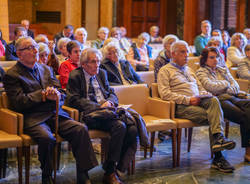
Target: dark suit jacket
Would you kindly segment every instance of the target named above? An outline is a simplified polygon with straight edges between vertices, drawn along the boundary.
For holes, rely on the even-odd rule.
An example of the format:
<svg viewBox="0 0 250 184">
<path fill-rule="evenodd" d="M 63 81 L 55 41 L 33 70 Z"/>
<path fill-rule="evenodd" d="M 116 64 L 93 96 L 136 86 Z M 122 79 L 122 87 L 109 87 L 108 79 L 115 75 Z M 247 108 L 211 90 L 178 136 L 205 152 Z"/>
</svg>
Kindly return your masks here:
<svg viewBox="0 0 250 184">
<path fill-rule="evenodd" d="M 117 68 L 110 60 L 106 59 L 105 59 L 101 65 L 100 67 L 106 70 L 108 76 L 108 80 L 111 86 L 112 85 L 123 85 L 123 83 L 119 72 Z M 140 77 L 135 71 L 128 61 L 124 60 L 119 60 L 120 66 L 121 64 L 121 69 L 123 73 L 123 77 L 131 83 L 135 82 L 135 83 L 139 84 L 144 82 L 140 79 Z"/>
<path fill-rule="evenodd" d="M 82 67 L 80 67 L 76 69 L 72 71 L 71 71 L 66 89 L 67 96 L 66 100 L 66 104 L 71 107 L 78 109 L 81 112 L 86 113 L 94 110 L 100 107 L 100 104 L 94 102 L 88 99 L 87 98 L 87 86 L 84 73 Z M 102 92 L 105 99 L 110 101 L 117 106 L 118 104 L 118 99 L 113 90 L 109 86 L 109 85 L 106 72 L 104 70 L 100 69 L 98 75 L 97 73 L 96 78 L 100 86 L 100 88 Z"/>
<path fill-rule="evenodd" d="M 57 33 L 54 37 L 55 46 L 55 50 L 56 54 L 60 54 L 60 52 L 57 47 L 57 42 L 61 39 L 59 38 L 63 38 L 64 37 L 63 32 L 61 32 Z M 69 39 L 74 40 L 74 35 L 72 34 L 70 38 L 69 36 Z"/>
<path fill-rule="evenodd" d="M 10 43 L 6 46 L 5 57 L 6 55 L 6 60 L 11 61 L 13 60 L 16 61 L 18 60 L 18 57 L 16 53 L 15 41 L 14 41 Z"/>
<path fill-rule="evenodd" d="M 49 86 L 53 86 L 57 88 L 61 93 L 60 107 L 59 114 L 60 115 L 68 118 L 68 114 L 61 109 L 61 107 L 64 103 L 65 93 L 61 88 L 59 82 L 53 74 L 53 70 L 49 67 L 42 64 L 36 63 L 40 75 L 41 85 L 35 78 L 23 65 L 18 62 L 12 68 L 8 70 L 4 77 L 3 81 L 4 85 L 10 104 L 12 110 L 22 113 L 24 116 L 24 128 L 32 127 L 45 121 L 55 114 L 55 108 L 56 104 L 55 101 L 46 100 L 44 103 L 42 100 L 42 90 L 47 88 Z"/>
<path fill-rule="evenodd" d="M 29 28 L 27 31 L 27 35 L 33 38 L 34 40 L 34 35 L 33 30 L 32 32 Z"/>
</svg>

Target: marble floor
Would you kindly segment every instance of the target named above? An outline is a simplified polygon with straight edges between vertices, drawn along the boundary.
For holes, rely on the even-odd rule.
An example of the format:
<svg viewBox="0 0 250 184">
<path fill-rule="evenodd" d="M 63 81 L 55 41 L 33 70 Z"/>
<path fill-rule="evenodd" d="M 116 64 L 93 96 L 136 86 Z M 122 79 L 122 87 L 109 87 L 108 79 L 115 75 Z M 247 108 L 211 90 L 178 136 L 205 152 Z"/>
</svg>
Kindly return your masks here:
<svg viewBox="0 0 250 184">
<path fill-rule="evenodd" d="M 236 124 L 231 124 L 229 137 L 237 141 L 237 145 L 235 149 L 231 151 L 224 151 L 223 153 L 229 162 L 234 165 L 236 169 L 234 173 L 223 173 L 216 170 L 210 169 L 210 162 L 211 164 L 207 127 L 195 128 L 194 130 L 191 151 L 189 154 L 187 151 L 187 140 L 183 136 L 182 141 L 181 166 L 177 168 L 172 168 L 171 153 L 171 139 L 167 139 L 163 142 L 156 143 L 156 150 L 151 158 L 144 159 L 142 151 L 138 150 L 136 156 L 136 167 L 135 174 L 131 176 L 125 176 L 124 179 L 125 183 L 130 184 L 216 184 L 250 184 L 250 164 L 243 162 L 244 151 L 241 147 L 239 133 L 239 128 Z M 63 151 L 62 156 L 60 169 L 58 173 L 57 182 L 59 184 L 75 184 L 75 163 L 72 154 L 67 151 Z M 3 179 L 0 179 L 0 184 L 11 184 L 18 183 L 17 179 L 16 158 L 10 154 L 8 161 L 7 177 Z M 37 159 L 36 154 L 33 154 L 32 159 L 30 184 L 37 184 L 41 183 L 41 179 L 40 175 L 41 173 Z M 90 171 L 90 177 L 93 184 L 102 184 L 103 171 L 100 165 Z M 100 155 L 97 156 L 99 160 Z"/>
</svg>

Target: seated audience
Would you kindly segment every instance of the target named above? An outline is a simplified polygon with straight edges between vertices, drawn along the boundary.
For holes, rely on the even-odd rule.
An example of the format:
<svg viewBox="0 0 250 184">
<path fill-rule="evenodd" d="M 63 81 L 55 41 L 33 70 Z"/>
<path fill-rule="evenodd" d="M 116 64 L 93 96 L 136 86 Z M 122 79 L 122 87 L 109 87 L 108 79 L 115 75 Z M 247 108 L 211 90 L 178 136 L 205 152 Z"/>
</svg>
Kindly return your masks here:
<svg viewBox="0 0 250 184">
<path fill-rule="evenodd" d="M 227 53 L 227 61 L 226 65 L 228 66 L 229 69 L 231 66 L 237 66 L 242 60 L 245 56 L 244 52 L 244 48 L 247 42 L 246 41 L 246 37 L 241 33 L 234 33 L 231 39 L 231 46 L 228 48 Z"/>
<path fill-rule="evenodd" d="M 161 43 L 162 41 L 162 39 L 159 35 L 159 27 L 157 26 L 153 26 L 151 27 L 150 28 L 150 32 L 149 30 L 150 36 L 149 44 L 150 43 Z"/>
<path fill-rule="evenodd" d="M 12 68 L 8 70 L 3 79 L 4 84 L 10 104 L 11 109 L 23 114 L 24 118 L 24 133 L 29 135 L 38 145 L 38 158 L 41 164 L 42 176 L 42 184 L 53 184 L 52 176 L 53 162 L 53 152 L 56 141 L 52 131 L 55 119 L 56 99 L 59 99 L 59 116 L 58 133 L 64 140 L 68 140 L 72 148 L 73 154 L 76 160 L 77 184 L 89 183 L 88 171 L 97 165 L 98 163 L 96 159 L 89 136 L 87 127 L 83 124 L 72 120 L 66 112 L 62 110 L 61 106 L 64 104 L 65 94 L 64 90 L 61 89 L 58 81 L 49 68 L 45 65 L 38 63 L 38 44 L 30 37 L 22 37 L 16 41 L 16 47 L 19 60 Z"/>
<path fill-rule="evenodd" d="M 149 69 L 149 60 L 152 56 L 152 48 L 148 45 L 149 39 L 150 37 L 148 33 L 144 32 L 138 36 L 138 38 L 137 42 L 132 44 L 130 48 L 129 52 L 127 56 L 127 60 L 131 63 L 131 65 L 136 67 L 136 71 L 148 71 Z"/>
<path fill-rule="evenodd" d="M 222 48 L 221 49 L 222 43 L 221 37 L 217 36 L 212 36 L 210 40 L 209 40 L 207 45 L 206 48 L 210 47 L 214 47 L 216 48 L 220 51 L 219 55 L 220 53 L 220 58 L 218 60 L 218 65 L 222 67 L 226 67 L 225 59 L 225 55 Z"/>
<path fill-rule="evenodd" d="M 229 33 L 225 30 L 222 30 L 222 36 L 223 44 L 222 48 L 226 56 L 227 56 L 227 50 L 229 46 L 230 48 L 231 42 Z"/>
<path fill-rule="evenodd" d="M 245 53 L 246 57 L 242 60 L 243 61 L 239 63 L 238 66 L 237 75 L 238 73 L 239 78 L 250 80 L 250 44 L 247 44 L 244 50 L 245 50 Z"/>
<path fill-rule="evenodd" d="M 63 62 L 68 59 L 67 43 L 71 41 L 69 38 L 63 37 L 65 38 L 61 38 L 57 43 L 57 47 L 60 52 L 60 54 L 56 55 L 58 59 L 59 63 L 59 65 Z"/>
<path fill-rule="evenodd" d="M 80 47 L 80 43 L 78 41 L 74 40 L 72 41 L 70 41 L 67 45 L 68 57 L 69 59 L 63 62 L 60 66 L 58 72 L 60 76 L 59 79 L 63 89 L 67 87 L 66 86 L 68 82 L 69 73 L 73 70 L 79 67 L 80 57 L 81 51 Z"/>
<path fill-rule="evenodd" d="M 201 29 L 202 33 L 195 38 L 194 43 L 196 51 L 195 55 L 198 56 L 200 55 L 202 51 L 206 46 L 211 36 L 211 24 L 209 20 L 203 20 L 201 23 Z"/>
<path fill-rule="evenodd" d="M 163 45 L 164 49 L 160 52 L 157 58 L 155 59 L 154 64 L 154 71 L 155 81 L 157 84 L 157 76 L 160 69 L 162 67 L 170 62 L 171 56 L 170 48 L 173 43 L 179 40 L 177 36 L 170 34 L 163 38 Z"/>
<path fill-rule="evenodd" d="M 103 47 L 104 41 L 108 38 L 109 30 L 107 27 L 102 27 L 98 29 L 97 37 L 98 37 L 96 40 L 92 41 L 91 46 L 92 48 L 101 49 Z"/>
<path fill-rule="evenodd" d="M 120 51 L 118 47 L 115 43 L 109 43 L 104 49 L 104 55 L 103 53 L 104 59 L 101 64 L 100 67 L 105 70 L 106 70 L 108 78 L 109 84 L 112 85 L 126 85 L 143 83 L 143 81 L 141 81 L 139 76 L 135 71 L 128 61 L 120 59 Z"/>
<path fill-rule="evenodd" d="M 39 63 L 47 65 L 48 61 L 48 57 L 50 53 L 49 47 L 45 44 L 46 43 L 41 42 L 39 44 L 38 42 L 39 50 Z"/>
<path fill-rule="evenodd" d="M 57 43 L 60 39 L 61 38 L 66 37 L 72 40 L 74 40 L 74 36 L 73 33 L 74 29 L 72 25 L 66 25 L 62 31 L 58 33 L 54 36 L 54 41 L 57 47 L 57 45 Z M 56 46 L 55 50 L 56 54 L 60 54 L 59 50 L 58 49 Z"/>
<path fill-rule="evenodd" d="M 247 40 L 247 43 L 250 44 L 250 28 L 245 28 L 243 32 Z"/>
<path fill-rule="evenodd" d="M 44 34 L 38 34 L 34 39 L 36 42 L 37 43 L 43 42 L 44 43 L 48 45 L 49 45 L 49 41 L 46 35 Z"/>
<path fill-rule="evenodd" d="M 81 28 L 77 28 L 75 31 L 74 37 L 76 41 L 77 40 L 80 44 L 80 47 L 81 51 L 89 47 L 86 43 L 88 33 L 87 35 L 87 33 L 86 29 L 82 27 Z"/>
<path fill-rule="evenodd" d="M 26 30 L 22 27 L 16 27 L 14 31 L 15 39 L 15 40 L 10 43 L 6 46 L 5 54 L 6 58 L 6 60 L 11 61 L 13 60 L 16 61 L 18 60 L 18 57 L 16 53 L 16 49 L 15 44 L 18 39 L 19 38 L 23 36 L 26 36 Z"/>
<path fill-rule="evenodd" d="M 129 163 L 133 158 L 136 152 L 137 142 L 137 128 L 134 121 L 129 122 L 125 122 L 119 118 L 113 116 L 106 113 L 118 106 L 118 99 L 114 92 L 114 91 L 110 88 L 105 70 L 99 69 L 100 62 L 102 58 L 101 52 L 99 50 L 92 48 L 88 48 L 82 52 L 80 62 L 81 66 L 70 73 L 67 89 L 67 99 L 66 101 L 68 105 L 79 110 L 82 114 L 81 119 L 85 122 L 89 129 L 101 130 L 110 133 L 111 138 L 109 144 L 109 148 L 107 158 L 103 165 L 103 168 L 105 172 L 103 179 L 103 183 L 108 184 L 124 184 L 117 175 L 121 172 L 125 172 L 129 165 Z M 104 112 L 103 119 L 94 119 L 95 115 L 91 116 L 94 112 L 99 113 Z M 117 112 L 114 111 L 112 114 Z"/>
<path fill-rule="evenodd" d="M 124 55 L 127 55 L 129 51 L 130 47 L 130 44 L 123 44 L 125 43 L 121 41 L 121 31 L 119 27 L 113 27 L 110 31 L 110 35 L 112 38 L 116 38 L 118 40 L 119 46 Z"/>
<path fill-rule="evenodd" d="M 24 27 L 27 32 L 27 34 L 25 35 L 32 37 L 34 40 L 34 35 L 33 30 L 32 32 L 29 28 L 30 24 L 29 20 L 22 20 L 21 22 L 21 26 Z"/>
<path fill-rule="evenodd" d="M 127 31 L 125 27 L 120 27 L 121 35 L 121 40 L 120 38 L 121 45 L 123 45 L 126 50 L 126 54 L 128 54 L 130 46 L 131 46 L 131 40 L 130 39 L 126 37 Z"/>
<path fill-rule="evenodd" d="M 235 81 L 227 68 L 221 68 L 218 64 L 218 59 L 220 56 L 218 50 L 212 47 L 210 48 L 204 49 L 201 55 L 200 62 L 200 69 L 196 73 L 199 80 L 205 89 L 217 97 L 220 101 L 222 109 L 224 113 L 224 117 L 233 122 L 240 124 L 242 147 L 246 148 L 245 160 L 250 162 L 250 99 L 243 99 L 239 98 L 240 91 L 238 83 Z"/>
<path fill-rule="evenodd" d="M 3 56 L 5 56 L 5 51 L 7 44 L 5 40 L 4 40 L 2 36 L 2 32 L 0 28 L 0 57 Z"/>
<path fill-rule="evenodd" d="M 46 52 L 41 53 L 39 48 L 39 56 L 43 57 L 44 61 L 43 63 L 48 65 L 52 67 L 56 75 L 58 75 L 59 63 L 58 59 L 55 53 L 55 45 L 53 41 L 48 41 L 48 40 L 47 36 L 43 34 L 39 34 L 39 35 L 35 37 L 35 41 L 39 44 L 39 43 L 43 43 L 47 45 L 48 49 L 49 49 L 47 53 L 47 48 L 44 47 L 46 46 L 41 45 L 43 51 L 46 50 Z M 48 54 L 47 56 L 45 55 Z"/>
<path fill-rule="evenodd" d="M 212 31 L 211 36 L 215 36 L 222 37 L 221 31 L 219 29 L 215 29 L 213 30 Z"/>
<path fill-rule="evenodd" d="M 175 116 L 178 118 L 188 119 L 195 123 L 202 124 L 209 124 L 209 129 L 211 132 L 210 141 L 212 150 L 215 156 L 212 163 L 211 167 L 219 170 L 223 172 L 233 172 L 234 168 L 223 156 L 221 151 L 225 149 L 232 150 L 235 146 L 235 142 L 225 139 L 223 132 L 222 124 L 224 123 L 223 114 L 219 101 L 216 97 L 212 97 L 212 94 L 206 91 L 202 86 L 191 69 L 187 66 L 188 56 L 188 44 L 184 41 L 178 41 L 173 43 L 171 47 L 171 51 L 172 59 L 170 63 L 162 67 L 159 72 L 158 77 L 158 88 L 161 99 L 176 102 L 176 107 Z"/>
</svg>

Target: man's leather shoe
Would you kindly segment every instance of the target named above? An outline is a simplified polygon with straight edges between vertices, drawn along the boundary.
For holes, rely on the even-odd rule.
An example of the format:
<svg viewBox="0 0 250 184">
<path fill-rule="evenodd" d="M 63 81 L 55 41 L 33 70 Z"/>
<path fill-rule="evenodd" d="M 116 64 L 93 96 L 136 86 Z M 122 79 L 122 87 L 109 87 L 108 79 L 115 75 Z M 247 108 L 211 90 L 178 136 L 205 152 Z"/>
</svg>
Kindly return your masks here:
<svg viewBox="0 0 250 184">
<path fill-rule="evenodd" d="M 117 173 L 113 173 L 109 175 L 107 175 L 105 174 L 103 178 L 103 183 L 106 184 L 124 184 L 119 178 L 116 174 Z"/>
<path fill-rule="evenodd" d="M 53 184 L 53 180 L 51 176 L 42 176 L 42 184 Z"/>
</svg>

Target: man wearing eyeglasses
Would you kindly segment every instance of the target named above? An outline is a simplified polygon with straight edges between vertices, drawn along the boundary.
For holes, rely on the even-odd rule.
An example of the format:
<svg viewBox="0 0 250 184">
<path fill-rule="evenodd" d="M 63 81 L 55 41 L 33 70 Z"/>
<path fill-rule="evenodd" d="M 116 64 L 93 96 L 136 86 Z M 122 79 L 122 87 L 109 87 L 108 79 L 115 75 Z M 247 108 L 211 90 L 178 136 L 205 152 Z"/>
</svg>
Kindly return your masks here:
<svg viewBox="0 0 250 184">
<path fill-rule="evenodd" d="M 222 124 L 224 123 L 223 113 L 218 99 L 204 89 L 198 80 L 195 75 L 187 65 L 188 59 L 188 44 L 184 41 L 177 41 L 171 45 L 171 49 L 172 61 L 166 65 L 161 68 L 158 74 L 158 88 L 160 96 L 163 100 L 174 101 L 176 104 L 175 116 L 178 118 L 188 119 L 195 123 L 202 124 L 209 124 L 209 128 L 211 132 L 212 136 L 210 136 L 211 148 L 215 156 L 212 163 L 211 167 L 224 172 L 233 172 L 234 168 L 224 157 L 221 151 L 226 149 L 227 150 L 232 150 L 235 146 L 235 142 L 228 140 L 224 137 L 223 132 Z"/>
<path fill-rule="evenodd" d="M 70 74 L 67 86 L 67 96 L 66 103 L 70 106 L 79 110 L 82 115 L 81 120 L 87 125 L 89 129 L 95 129 L 104 131 L 110 133 L 111 138 L 109 144 L 107 159 L 103 165 L 105 172 L 103 179 L 103 184 L 120 184 L 124 183 L 120 180 L 119 175 L 121 172 L 125 172 L 136 151 L 136 145 L 137 127 L 133 124 L 128 125 L 128 124 L 120 120 L 118 116 L 113 118 L 110 117 L 114 114 L 107 113 L 110 109 L 118 106 L 118 99 L 113 90 L 109 86 L 106 72 L 102 69 L 99 69 L 100 63 L 102 56 L 100 51 L 94 48 L 88 48 L 83 51 L 80 57 L 80 67 L 72 71 Z M 93 112 L 102 112 L 100 119 L 91 122 L 95 117 L 94 115 L 87 119 L 86 116 Z"/>
<path fill-rule="evenodd" d="M 42 171 L 42 184 L 52 184 L 52 162 L 53 148 L 56 142 L 55 138 L 53 134 L 55 118 L 56 100 L 59 97 L 59 121 L 58 134 L 64 139 L 69 141 L 72 147 L 73 155 L 75 156 L 77 168 L 77 184 L 85 184 L 90 183 L 88 175 L 88 171 L 97 165 L 97 162 L 88 133 L 87 127 L 84 125 L 71 119 L 67 113 L 63 111 L 61 107 L 64 103 L 65 93 L 61 88 L 59 82 L 54 75 L 52 69 L 46 65 L 38 63 L 38 46 L 34 40 L 30 37 L 21 37 L 16 43 L 17 55 L 19 59 L 16 65 L 9 69 L 3 80 L 4 84 L 11 107 L 15 111 L 22 113 L 24 116 L 24 133 L 29 135 L 38 143 L 38 155 Z"/>
</svg>

